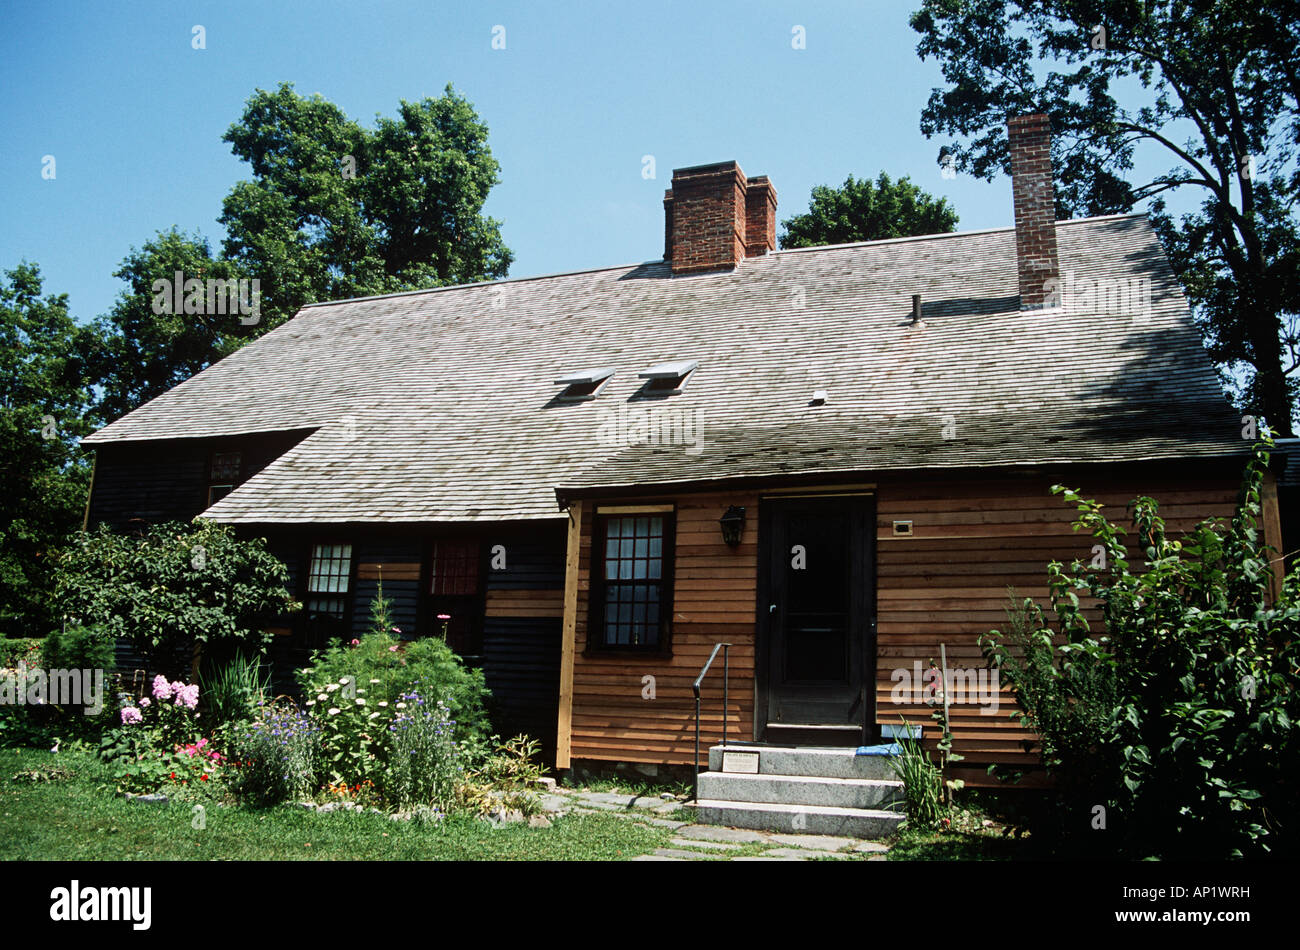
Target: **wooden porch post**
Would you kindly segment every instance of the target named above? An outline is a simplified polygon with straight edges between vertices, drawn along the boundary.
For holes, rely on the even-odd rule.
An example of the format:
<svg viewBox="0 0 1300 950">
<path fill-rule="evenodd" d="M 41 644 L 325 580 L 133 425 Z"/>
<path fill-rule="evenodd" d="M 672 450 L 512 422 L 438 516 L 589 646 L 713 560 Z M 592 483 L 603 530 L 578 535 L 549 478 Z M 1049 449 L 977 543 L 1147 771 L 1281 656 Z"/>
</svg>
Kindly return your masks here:
<svg viewBox="0 0 1300 950">
<path fill-rule="evenodd" d="M 565 577 L 558 714 L 556 765 L 558 769 L 569 769 L 571 760 L 571 736 L 577 607 L 580 542 L 582 526 L 583 501 L 574 501 L 568 509 L 569 523 L 565 567 Z"/>
<path fill-rule="evenodd" d="M 1270 564 L 1273 574 L 1270 590 L 1274 603 L 1281 595 L 1285 568 L 1284 559 L 1284 548 L 1281 527 L 1276 473 L 1269 469 L 1264 472 L 1260 496 L 1264 537 L 1265 543 L 1274 549 L 1276 556 L 1270 559 Z"/>
</svg>

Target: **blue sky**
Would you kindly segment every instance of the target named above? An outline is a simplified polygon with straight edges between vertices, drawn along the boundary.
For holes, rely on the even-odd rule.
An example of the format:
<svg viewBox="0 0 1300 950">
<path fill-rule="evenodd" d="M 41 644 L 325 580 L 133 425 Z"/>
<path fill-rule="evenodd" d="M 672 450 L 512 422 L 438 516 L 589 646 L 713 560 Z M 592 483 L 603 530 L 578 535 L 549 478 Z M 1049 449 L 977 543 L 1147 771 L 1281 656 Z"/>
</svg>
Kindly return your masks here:
<svg viewBox="0 0 1300 950">
<path fill-rule="evenodd" d="M 879 174 L 904 175 L 956 206 L 962 230 L 1007 225 L 1013 220 L 1009 181 L 944 180 L 935 161 L 941 142 L 921 136 L 918 117 L 931 88 L 942 82 L 935 62 L 921 63 L 907 19 L 912 2 L 583 2 L 378 3 L 168 2 L 115 4 L 49 2 L 11 5 L 0 41 L 0 169 L 7 188 L 0 206 L 0 270 L 26 259 L 42 266 L 47 291 L 66 292 L 80 321 L 108 310 L 123 284 L 111 275 L 127 252 L 172 225 L 202 232 L 219 251 L 221 199 L 248 170 L 220 139 L 254 90 L 291 80 L 300 94 L 319 93 L 362 122 L 394 113 L 400 100 L 437 96 L 450 81 L 486 121 L 503 180 L 486 204 L 516 256 L 512 277 L 656 260 L 662 253 L 662 197 L 673 168 L 736 158 L 747 174 L 768 174 L 779 192 L 779 220 L 806 209 L 812 186 Z M 206 50 L 191 48 L 193 25 L 206 28 Z M 642 178 L 644 155 L 655 156 L 657 178 Z M 55 156 L 56 178 L 41 178 L 45 155 Z M 506 49 L 492 49 L 492 30 L 504 26 Z M 806 49 L 791 48 L 795 26 L 805 28 Z"/>
</svg>

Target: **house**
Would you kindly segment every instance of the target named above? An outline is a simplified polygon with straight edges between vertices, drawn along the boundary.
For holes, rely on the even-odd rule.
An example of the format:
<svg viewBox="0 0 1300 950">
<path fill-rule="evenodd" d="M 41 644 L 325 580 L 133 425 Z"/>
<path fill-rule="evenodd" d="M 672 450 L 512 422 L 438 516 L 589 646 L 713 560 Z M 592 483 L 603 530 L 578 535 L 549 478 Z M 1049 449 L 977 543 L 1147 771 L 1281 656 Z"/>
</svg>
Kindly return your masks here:
<svg viewBox="0 0 1300 950">
<path fill-rule="evenodd" d="M 115 523 L 201 515 L 264 538 L 288 566 L 306 614 L 276 638 L 281 658 L 366 628 L 368 604 L 381 581 L 404 632 L 427 637 L 449 616 L 449 641 L 484 669 L 503 730 L 525 729 L 544 739 L 559 769 L 590 761 L 683 767 L 696 763 L 694 682 L 719 643 L 729 644 L 702 681 L 701 733 L 710 742 L 767 740 L 797 748 L 868 744 L 904 720 L 929 723 L 923 672 L 942 657 L 956 677 L 952 713 L 961 777 L 984 782 L 988 762 L 1033 762 L 1007 696 L 982 678 L 978 636 L 1004 624 L 1008 594 L 1045 597 L 1048 560 L 1092 559 L 1091 540 L 1070 530 L 1074 511 L 1049 490 L 1061 482 L 1107 503 L 1118 520 L 1132 497 L 1154 495 L 1173 531 L 1232 511 L 1250 444 L 1223 393 L 1156 236 L 1142 214 L 1055 222 L 1045 115 L 1010 120 L 1015 227 L 777 252 L 775 186 L 730 162 L 675 170 L 666 198 L 664 259 L 635 265 L 309 305 L 282 326 L 82 441 L 97 453 L 88 520 Z M 1272 475 L 1265 530 L 1280 549 Z"/>
</svg>

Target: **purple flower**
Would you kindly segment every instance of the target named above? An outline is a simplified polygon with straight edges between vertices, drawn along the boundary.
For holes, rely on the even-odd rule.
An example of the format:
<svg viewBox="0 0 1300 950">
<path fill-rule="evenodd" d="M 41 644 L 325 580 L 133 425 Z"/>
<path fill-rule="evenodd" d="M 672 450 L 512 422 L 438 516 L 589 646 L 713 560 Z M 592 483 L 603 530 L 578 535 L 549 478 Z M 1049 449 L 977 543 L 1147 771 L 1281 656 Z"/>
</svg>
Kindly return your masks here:
<svg viewBox="0 0 1300 950">
<path fill-rule="evenodd" d="M 138 723 L 142 721 L 142 716 L 140 711 L 137 707 L 128 706 L 121 709 L 121 720 L 122 724 Z"/>
</svg>

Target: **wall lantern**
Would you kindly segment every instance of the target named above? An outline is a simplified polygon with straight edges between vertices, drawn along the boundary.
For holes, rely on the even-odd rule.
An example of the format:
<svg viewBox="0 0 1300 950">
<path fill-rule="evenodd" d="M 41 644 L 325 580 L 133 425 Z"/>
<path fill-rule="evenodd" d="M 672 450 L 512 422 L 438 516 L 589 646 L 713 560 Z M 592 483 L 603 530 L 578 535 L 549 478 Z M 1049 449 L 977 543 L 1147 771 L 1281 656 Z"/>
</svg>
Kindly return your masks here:
<svg viewBox="0 0 1300 950">
<path fill-rule="evenodd" d="M 730 506 L 719 520 L 723 539 L 728 546 L 739 546 L 745 520 L 745 508 L 736 506 Z"/>
</svg>

